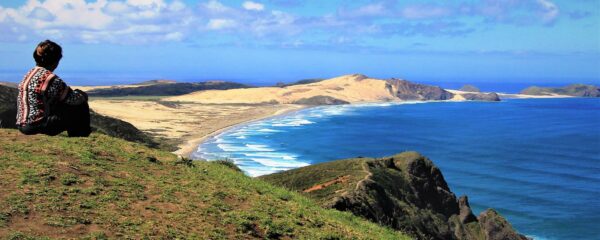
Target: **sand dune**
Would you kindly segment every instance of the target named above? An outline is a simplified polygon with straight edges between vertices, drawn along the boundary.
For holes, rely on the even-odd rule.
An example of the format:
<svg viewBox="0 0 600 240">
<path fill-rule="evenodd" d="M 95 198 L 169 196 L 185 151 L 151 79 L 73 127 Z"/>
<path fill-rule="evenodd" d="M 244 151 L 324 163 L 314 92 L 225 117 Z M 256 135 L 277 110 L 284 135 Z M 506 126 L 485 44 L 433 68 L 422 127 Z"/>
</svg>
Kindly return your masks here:
<svg viewBox="0 0 600 240">
<path fill-rule="evenodd" d="M 281 104 L 273 105 L 254 105 L 204 104 L 187 103 L 179 104 L 166 104 L 156 101 L 122 100 L 91 100 L 90 107 L 97 112 L 129 122 L 141 130 L 154 136 L 174 140 L 179 143 L 179 150 L 174 152 L 183 156 L 187 156 L 196 148 L 198 143 L 206 136 L 233 125 L 248 121 L 267 117 L 284 112 L 298 109 L 302 106 Z"/>
<path fill-rule="evenodd" d="M 396 98 L 387 86 L 385 81 L 377 79 L 369 78 L 363 75 L 355 74 L 342 76 L 314 83 L 301 85 L 297 85 L 280 88 L 278 87 L 270 87 L 224 90 L 213 90 L 196 92 L 185 95 L 167 98 L 164 100 L 171 101 L 189 102 L 200 103 L 244 103 L 248 104 L 267 103 L 279 103 L 288 104 L 293 103 L 299 100 L 316 96 L 328 96 L 351 103 L 358 102 L 388 101 Z"/>
</svg>

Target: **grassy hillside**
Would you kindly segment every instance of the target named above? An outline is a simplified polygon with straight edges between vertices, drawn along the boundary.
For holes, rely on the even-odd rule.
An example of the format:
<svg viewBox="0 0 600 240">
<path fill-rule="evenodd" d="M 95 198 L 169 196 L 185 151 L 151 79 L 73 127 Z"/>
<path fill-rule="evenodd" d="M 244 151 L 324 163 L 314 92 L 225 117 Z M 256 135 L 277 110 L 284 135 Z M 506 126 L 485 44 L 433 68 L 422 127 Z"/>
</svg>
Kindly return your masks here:
<svg viewBox="0 0 600 240">
<path fill-rule="evenodd" d="M 144 238 L 149 237 L 199 239 L 372 239 L 406 239 L 405 235 L 363 220 L 350 214 L 318 207 L 316 203 L 298 194 L 246 176 L 224 164 L 179 160 L 172 154 L 130 142 L 95 133 L 90 138 L 73 138 L 20 135 L 16 130 L 0 129 L 0 238 L 31 236 L 43 236 L 53 238 Z"/>
</svg>

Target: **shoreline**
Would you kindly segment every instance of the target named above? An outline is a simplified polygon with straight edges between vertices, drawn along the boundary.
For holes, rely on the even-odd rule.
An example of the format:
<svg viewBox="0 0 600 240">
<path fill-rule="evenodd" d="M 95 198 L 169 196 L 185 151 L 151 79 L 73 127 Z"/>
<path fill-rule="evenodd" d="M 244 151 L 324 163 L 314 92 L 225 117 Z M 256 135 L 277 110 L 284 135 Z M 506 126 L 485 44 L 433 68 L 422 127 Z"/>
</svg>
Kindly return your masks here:
<svg viewBox="0 0 600 240">
<path fill-rule="evenodd" d="M 178 150 L 171 152 L 181 157 L 191 158 L 191 154 L 196 151 L 203 142 L 228 130 L 235 127 L 270 118 L 280 116 L 316 106 L 289 104 L 283 104 L 291 107 L 286 109 L 280 109 L 272 113 L 266 115 L 258 116 L 255 118 L 228 125 L 206 134 L 198 134 L 182 139 L 183 143 L 178 145 Z M 497 93 L 503 99 L 537 99 L 560 98 L 569 98 L 573 96 L 559 95 L 541 96 L 533 95 L 515 94 Z M 371 104 L 395 102 L 411 102 L 409 101 L 376 101 L 374 102 L 361 102 L 351 103 L 348 105 L 363 104 L 373 103 Z M 467 100 L 454 98 L 452 99 L 440 101 L 443 102 L 462 102 Z M 448 89 L 451 93 L 461 93 L 462 91 Z M 427 100 L 422 102 L 428 102 Z"/>
<path fill-rule="evenodd" d="M 291 105 L 286 105 L 290 108 L 280 109 L 272 113 L 260 116 L 258 116 L 255 118 L 240 122 L 231 124 L 215 130 L 207 134 L 203 134 L 193 135 L 183 139 L 184 143 L 180 144 L 176 147 L 180 148 L 172 153 L 177 155 L 181 157 L 190 158 L 192 153 L 195 152 L 202 143 L 210 138 L 215 136 L 237 126 L 248 124 L 257 121 L 279 116 L 309 108 L 312 106 L 300 105 Z"/>
</svg>

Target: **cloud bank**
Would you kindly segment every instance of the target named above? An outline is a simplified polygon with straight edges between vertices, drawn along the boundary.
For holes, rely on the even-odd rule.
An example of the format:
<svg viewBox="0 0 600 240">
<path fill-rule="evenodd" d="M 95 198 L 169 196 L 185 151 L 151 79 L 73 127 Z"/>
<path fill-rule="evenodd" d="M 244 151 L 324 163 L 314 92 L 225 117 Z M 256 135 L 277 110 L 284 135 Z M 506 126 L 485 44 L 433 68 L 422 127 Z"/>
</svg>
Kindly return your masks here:
<svg viewBox="0 0 600 240">
<path fill-rule="evenodd" d="M 268 43 L 281 42 L 283 46 L 300 46 L 309 41 L 328 41 L 332 44 L 351 44 L 364 39 L 397 36 L 422 36 L 426 37 L 467 35 L 476 31 L 500 25 L 531 25 L 550 26 L 560 20 L 561 12 L 558 6 L 550 0 L 487 0 L 476 2 L 448 2 L 423 4 L 419 3 L 402 4 L 396 1 L 373 1 L 357 6 L 340 3 L 339 7 L 319 16 L 305 15 L 295 11 L 295 7 L 302 5 L 302 1 L 281 0 L 264 2 L 250 1 L 234 4 L 216 0 L 203 1 L 192 5 L 176 0 L 30 0 L 20 6 L 12 8 L 0 6 L 0 41 L 9 42 L 48 38 L 71 42 L 94 43 L 141 44 L 159 42 L 193 41 L 205 38 L 217 38 L 225 36 L 240 40 L 260 40 Z"/>
</svg>

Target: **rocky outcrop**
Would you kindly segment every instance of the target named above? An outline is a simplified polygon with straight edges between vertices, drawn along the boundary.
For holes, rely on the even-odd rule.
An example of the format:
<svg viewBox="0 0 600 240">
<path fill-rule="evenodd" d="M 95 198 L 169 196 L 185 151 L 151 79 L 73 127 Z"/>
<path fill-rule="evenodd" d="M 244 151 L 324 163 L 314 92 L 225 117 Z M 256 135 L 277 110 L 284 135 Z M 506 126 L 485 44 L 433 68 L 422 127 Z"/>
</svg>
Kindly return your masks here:
<svg viewBox="0 0 600 240">
<path fill-rule="evenodd" d="M 452 98 L 453 94 L 445 90 L 440 87 L 421 84 L 413 83 L 405 80 L 397 79 L 391 79 L 387 81 L 388 90 L 395 96 L 401 100 L 448 100 Z"/>
<path fill-rule="evenodd" d="M 16 102 L 18 92 L 16 88 L 11 86 L 4 85 L 0 85 L 0 128 L 16 128 L 15 124 L 16 120 L 17 109 Z"/>
<path fill-rule="evenodd" d="M 494 211 L 488 210 L 478 218 L 473 215 L 466 196 L 457 199 L 451 191 L 440 170 L 427 158 L 415 152 L 405 152 L 391 157 L 377 159 L 363 158 L 343 160 L 319 164 L 262 177 L 266 181 L 298 191 L 320 202 L 323 206 L 349 212 L 368 219 L 379 224 L 403 231 L 418 239 L 527 239 L 522 235 L 517 233 L 507 221 Z M 311 185 L 318 185 L 341 177 L 347 180 L 312 191 L 302 191 L 302 189 L 310 189 Z"/>
<path fill-rule="evenodd" d="M 540 87 L 534 86 L 524 89 L 520 94 L 533 95 L 563 95 L 579 97 L 600 97 L 600 87 L 592 85 L 576 84 L 572 84 L 574 85 L 570 85 L 563 87 L 558 87 L 554 88 L 550 87 Z"/>
<path fill-rule="evenodd" d="M 468 197 L 466 196 L 462 196 L 458 199 L 459 211 L 459 219 L 461 223 L 466 224 L 468 223 L 477 221 L 477 217 L 473 214 L 468 201 Z"/>
<path fill-rule="evenodd" d="M 498 94 L 491 92 L 493 93 L 464 93 L 460 94 L 465 100 L 480 101 L 500 101 L 500 98 Z"/>
<path fill-rule="evenodd" d="M 527 238 L 517 233 L 506 219 L 501 216 L 498 212 L 492 209 L 488 209 L 481 213 L 478 219 L 481 227 L 485 235 L 486 239 L 527 239 Z"/>
<path fill-rule="evenodd" d="M 467 85 L 462 86 L 459 90 L 461 91 L 468 92 L 480 92 L 480 89 L 475 86 L 467 84 Z"/>
<path fill-rule="evenodd" d="M 308 105 L 334 105 L 349 104 L 349 102 L 342 100 L 329 96 L 317 95 L 319 96 L 315 96 L 308 98 L 304 98 L 294 101 L 293 104 Z"/>
</svg>

